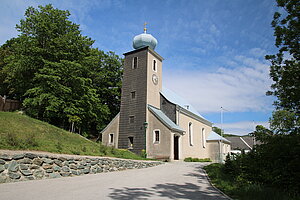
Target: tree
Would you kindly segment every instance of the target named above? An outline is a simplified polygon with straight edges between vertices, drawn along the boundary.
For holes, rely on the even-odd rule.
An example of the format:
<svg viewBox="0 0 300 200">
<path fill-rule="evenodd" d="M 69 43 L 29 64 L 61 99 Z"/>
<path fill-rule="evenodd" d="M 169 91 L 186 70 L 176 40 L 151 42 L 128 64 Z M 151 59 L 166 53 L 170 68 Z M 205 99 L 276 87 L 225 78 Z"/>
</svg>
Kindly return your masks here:
<svg viewBox="0 0 300 200">
<path fill-rule="evenodd" d="M 275 46 L 279 48 L 278 54 L 274 55 L 267 55 L 266 58 L 271 61 L 270 74 L 271 77 L 274 82 L 271 87 L 273 91 L 270 91 L 266 94 L 275 96 L 279 99 L 275 103 L 278 109 L 287 110 L 296 114 L 299 119 L 300 101 L 300 68 L 299 64 L 300 54 L 300 46 L 299 42 L 300 38 L 300 1 L 288 0 L 277 0 L 278 7 L 282 8 L 282 13 L 276 11 L 272 22 L 272 26 L 274 29 L 274 34 L 276 38 Z"/>
<path fill-rule="evenodd" d="M 119 105 L 121 81 L 122 69 L 122 60 L 112 52 L 107 53 L 91 47 L 94 42 L 92 39 L 82 35 L 78 25 L 72 22 L 68 19 L 70 12 L 53 8 L 51 4 L 45 6 L 40 6 L 36 9 L 30 6 L 25 12 L 25 16 L 16 27 L 20 34 L 19 36 L 8 41 L 0 48 L 0 91 L 12 98 L 21 100 L 23 103 L 23 107 L 29 115 L 67 129 L 87 134 L 98 135 L 98 131 L 116 114 Z"/>
</svg>

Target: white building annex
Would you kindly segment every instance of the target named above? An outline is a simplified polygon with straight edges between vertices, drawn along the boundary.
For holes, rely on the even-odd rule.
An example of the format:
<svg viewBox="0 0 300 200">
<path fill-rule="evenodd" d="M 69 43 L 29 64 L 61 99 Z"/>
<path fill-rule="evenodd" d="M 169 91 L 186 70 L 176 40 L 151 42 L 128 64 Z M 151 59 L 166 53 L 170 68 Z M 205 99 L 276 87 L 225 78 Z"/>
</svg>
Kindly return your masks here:
<svg viewBox="0 0 300 200">
<path fill-rule="evenodd" d="M 220 161 L 221 153 L 224 159 L 230 149 L 230 142 L 216 133 L 212 131 L 212 123 L 207 120 L 196 111 L 184 98 L 180 97 L 170 90 L 162 86 L 162 66 L 163 58 L 154 50 L 157 44 L 157 40 L 150 34 L 146 34 L 146 27 L 143 33 L 134 37 L 133 42 L 134 50 L 125 53 L 120 113 L 112 120 L 102 132 L 102 144 L 109 146 L 114 146 L 115 148 L 128 149 L 138 154 L 146 150 L 147 157 L 165 160 L 182 160 L 187 157 L 200 158 L 209 158 L 214 161 Z"/>
</svg>

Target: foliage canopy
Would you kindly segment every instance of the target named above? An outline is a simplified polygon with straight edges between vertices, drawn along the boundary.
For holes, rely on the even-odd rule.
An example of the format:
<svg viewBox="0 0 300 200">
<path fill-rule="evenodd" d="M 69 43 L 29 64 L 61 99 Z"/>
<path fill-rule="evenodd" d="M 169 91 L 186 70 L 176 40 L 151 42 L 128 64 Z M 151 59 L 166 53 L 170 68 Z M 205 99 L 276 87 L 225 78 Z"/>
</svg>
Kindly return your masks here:
<svg viewBox="0 0 300 200">
<path fill-rule="evenodd" d="M 19 100 L 23 102 L 23 107 L 30 116 L 46 121 L 58 126 L 87 135 L 92 135 L 96 136 L 98 131 L 117 113 L 119 109 L 121 85 L 122 65 L 122 60 L 112 52 L 105 53 L 102 51 L 92 47 L 94 42 L 91 38 L 82 35 L 78 25 L 69 20 L 70 13 L 68 11 L 56 9 L 51 4 L 44 6 L 40 6 L 37 8 L 29 7 L 25 13 L 25 19 L 21 19 L 19 24 L 15 26 L 20 33 L 18 37 L 8 40 L 5 44 L 0 47 L 0 94 L 6 95 L 10 98 Z"/>
</svg>

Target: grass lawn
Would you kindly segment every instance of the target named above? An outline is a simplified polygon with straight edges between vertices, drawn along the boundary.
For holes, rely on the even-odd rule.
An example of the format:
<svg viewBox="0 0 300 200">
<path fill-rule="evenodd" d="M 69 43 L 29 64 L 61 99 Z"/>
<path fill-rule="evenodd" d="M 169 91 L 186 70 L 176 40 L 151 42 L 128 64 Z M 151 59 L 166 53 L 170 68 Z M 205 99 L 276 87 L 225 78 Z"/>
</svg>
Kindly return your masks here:
<svg viewBox="0 0 300 200">
<path fill-rule="evenodd" d="M 127 150 L 110 148 L 89 140 L 77 134 L 66 131 L 49 124 L 29 117 L 23 114 L 20 114 L 16 112 L 0 112 L 0 149 L 13 150 L 36 150 L 49 152 L 81 155 L 104 156 L 132 159 L 143 159 L 143 158 Z"/>
<path fill-rule="evenodd" d="M 270 199 L 275 200 L 297 200 L 300 198 L 292 198 L 285 194 L 284 192 L 277 189 L 271 188 L 267 188 L 260 185 L 248 183 L 240 183 L 232 178 L 224 172 L 223 167 L 225 165 L 215 163 L 204 167 L 213 184 L 219 189 L 229 196 L 234 199 L 245 200 L 266 200 Z"/>
</svg>

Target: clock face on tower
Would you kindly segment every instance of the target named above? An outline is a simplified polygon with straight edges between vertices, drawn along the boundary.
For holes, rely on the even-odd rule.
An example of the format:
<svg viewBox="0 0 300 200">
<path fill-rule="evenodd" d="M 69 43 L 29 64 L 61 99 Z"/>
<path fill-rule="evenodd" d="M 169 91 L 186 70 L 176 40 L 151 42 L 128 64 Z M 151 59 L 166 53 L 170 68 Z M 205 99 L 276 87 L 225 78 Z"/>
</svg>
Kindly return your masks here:
<svg viewBox="0 0 300 200">
<path fill-rule="evenodd" d="M 155 85 L 159 84 L 158 83 L 158 76 L 155 74 L 152 75 L 152 80 Z"/>
</svg>

